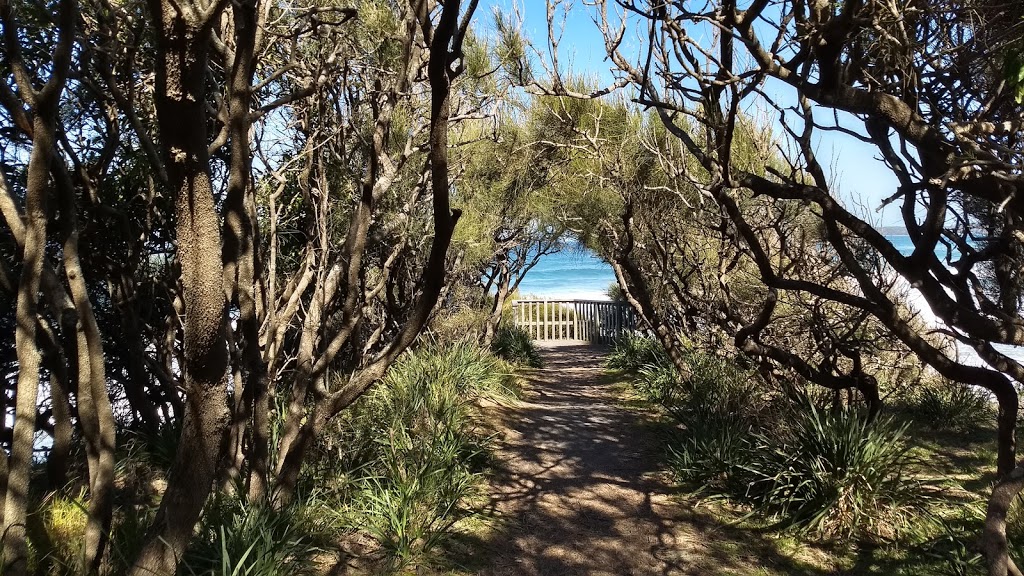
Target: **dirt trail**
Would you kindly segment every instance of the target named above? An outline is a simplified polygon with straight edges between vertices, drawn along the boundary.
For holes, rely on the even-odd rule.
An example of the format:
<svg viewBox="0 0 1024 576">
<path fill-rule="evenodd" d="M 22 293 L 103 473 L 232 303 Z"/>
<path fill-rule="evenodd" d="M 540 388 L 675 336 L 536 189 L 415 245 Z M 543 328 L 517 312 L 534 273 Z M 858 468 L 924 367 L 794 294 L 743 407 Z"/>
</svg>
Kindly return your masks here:
<svg viewBox="0 0 1024 576">
<path fill-rule="evenodd" d="M 771 547 L 754 535 L 718 525 L 712 518 L 670 498 L 671 487 L 658 470 L 659 439 L 652 420 L 620 403 L 603 375 L 601 353 L 591 347 L 564 345 L 542 349 L 545 369 L 536 371 L 522 402 L 512 409 L 498 455 L 500 471 L 492 485 L 494 511 L 502 523 L 488 547 L 488 557 L 478 573 L 493 576 L 736 574 L 793 573 L 813 574 L 774 554 Z"/>
</svg>

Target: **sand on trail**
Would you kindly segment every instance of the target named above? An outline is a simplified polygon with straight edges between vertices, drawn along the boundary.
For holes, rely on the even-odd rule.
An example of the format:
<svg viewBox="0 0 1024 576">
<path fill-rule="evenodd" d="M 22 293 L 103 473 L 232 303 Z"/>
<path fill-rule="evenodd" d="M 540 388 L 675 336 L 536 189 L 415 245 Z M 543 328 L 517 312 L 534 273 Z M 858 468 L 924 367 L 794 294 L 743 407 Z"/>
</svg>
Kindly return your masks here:
<svg viewBox="0 0 1024 576">
<path fill-rule="evenodd" d="M 671 497 L 671 484 L 659 470 L 660 441 L 652 418 L 623 404 L 604 375 L 602 351 L 588 346 L 563 344 L 541 348 L 545 368 L 533 372 L 523 398 L 503 415 L 507 427 L 498 443 L 497 472 L 491 486 L 493 512 L 500 522 L 487 546 L 486 557 L 477 573 L 492 576 L 736 574 L 758 574 L 778 560 L 758 537 L 719 525 L 710 517 Z"/>
</svg>

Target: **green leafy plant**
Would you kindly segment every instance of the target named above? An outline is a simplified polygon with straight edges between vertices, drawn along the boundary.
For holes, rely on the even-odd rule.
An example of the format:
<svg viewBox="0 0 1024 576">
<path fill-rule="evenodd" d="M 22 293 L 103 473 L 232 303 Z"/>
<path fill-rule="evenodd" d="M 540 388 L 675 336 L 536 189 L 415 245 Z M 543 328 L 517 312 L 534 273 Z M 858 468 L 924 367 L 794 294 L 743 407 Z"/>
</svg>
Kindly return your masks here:
<svg viewBox="0 0 1024 576">
<path fill-rule="evenodd" d="M 482 397 L 501 399 L 516 395 L 517 382 L 510 365 L 480 347 L 476 342 L 467 340 L 444 345 L 432 344 L 406 354 L 389 371 L 383 380 L 345 414 L 320 457 L 312 462 L 307 478 L 315 480 L 323 507 L 335 510 L 330 514 L 338 524 L 366 533 L 379 544 L 386 570 L 430 563 L 433 550 L 451 536 L 460 520 L 474 512 L 472 503 L 481 481 L 479 475 L 487 463 L 488 436 L 482 430 L 477 401 Z"/>
<path fill-rule="evenodd" d="M 615 340 L 605 362 L 608 367 L 630 371 L 637 371 L 647 364 L 664 362 L 668 360 L 667 354 L 661 344 L 653 338 L 638 333 L 627 333 Z"/>
<path fill-rule="evenodd" d="M 499 357 L 508 361 L 532 367 L 541 367 L 542 363 L 540 356 L 528 332 L 517 326 L 503 325 L 498 328 L 491 345 L 492 352 Z"/>
<path fill-rule="evenodd" d="M 317 551 L 302 519 L 299 505 L 293 505 L 282 510 L 276 510 L 265 504 L 244 503 L 236 497 L 224 496 L 208 505 L 201 522 L 200 529 L 183 563 L 186 573 L 197 576 L 277 576 L 310 574 L 313 568 L 308 560 Z"/>
<path fill-rule="evenodd" d="M 680 392 L 680 380 L 678 372 L 666 356 L 660 356 L 656 360 L 643 364 L 637 371 L 635 381 L 635 387 L 642 396 L 653 402 L 668 405 L 672 404 L 674 397 Z"/>
<path fill-rule="evenodd" d="M 751 436 L 753 432 L 751 423 L 734 414 L 725 413 L 712 406 L 698 406 L 690 412 L 685 432 L 668 447 L 670 468 L 684 484 L 695 487 L 694 493 L 717 497 L 743 494 L 749 481 L 749 473 L 746 466 L 752 457 L 752 447 Z"/>
<path fill-rule="evenodd" d="M 791 428 L 781 439 L 764 433 L 756 434 L 751 450 L 752 460 L 746 467 L 752 478 L 745 498 L 756 510 L 776 522 L 779 527 L 827 537 L 851 537 L 892 538 L 907 525 L 913 514 L 921 509 L 922 500 L 919 483 L 904 472 L 910 460 L 904 438 L 907 425 L 897 426 L 888 418 L 870 422 L 861 414 L 854 411 L 823 412 L 810 405 L 792 423 Z"/>
<path fill-rule="evenodd" d="M 943 383 L 943 385 L 924 387 L 910 406 L 911 415 L 916 420 L 932 428 L 962 431 L 976 428 L 978 423 L 989 420 L 993 411 L 993 403 L 988 394 L 973 387 L 952 383 Z"/>
</svg>

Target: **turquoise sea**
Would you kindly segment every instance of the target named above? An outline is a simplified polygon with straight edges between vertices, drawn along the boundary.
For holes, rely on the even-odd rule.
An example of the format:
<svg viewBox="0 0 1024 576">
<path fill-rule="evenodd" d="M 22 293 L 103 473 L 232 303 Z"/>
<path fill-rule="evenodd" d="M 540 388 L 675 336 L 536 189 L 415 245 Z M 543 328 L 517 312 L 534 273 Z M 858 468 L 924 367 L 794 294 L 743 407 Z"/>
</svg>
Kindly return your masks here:
<svg viewBox="0 0 1024 576">
<path fill-rule="evenodd" d="M 569 242 L 563 251 L 543 257 L 521 282 L 519 289 L 521 298 L 579 299 L 608 300 L 608 288 L 615 283 L 615 277 L 610 265 L 576 242 Z M 933 323 L 939 323 L 920 294 L 908 287 L 911 304 L 920 310 L 924 319 Z M 907 235 L 888 235 L 887 237 L 902 254 L 909 254 L 913 249 L 913 244 Z M 980 358 L 970 349 L 961 345 L 959 349 L 961 358 L 968 363 L 981 364 Z M 1013 347 L 997 345 L 1000 350 L 1024 362 L 1024 349 Z"/>
<path fill-rule="evenodd" d="M 608 299 L 607 290 L 616 280 L 611 267 L 592 252 L 574 241 L 570 241 L 563 251 L 543 257 L 535 268 L 530 271 L 522 281 L 519 291 L 523 298 L 530 297 L 561 299 Z M 895 247 L 905 254 L 909 254 L 914 248 L 908 236 L 894 236 L 887 236 Z"/>
<path fill-rule="evenodd" d="M 571 242 L 560 252 L 542 257 L 538 264 L 527 273 L 520 285 L 519 291 L 522 298 L 580 299 L 607 300 L 609 287 L 617 281 L 609 264 L 597 257 L 594 253 L 575 242 Z"/>
</svg>

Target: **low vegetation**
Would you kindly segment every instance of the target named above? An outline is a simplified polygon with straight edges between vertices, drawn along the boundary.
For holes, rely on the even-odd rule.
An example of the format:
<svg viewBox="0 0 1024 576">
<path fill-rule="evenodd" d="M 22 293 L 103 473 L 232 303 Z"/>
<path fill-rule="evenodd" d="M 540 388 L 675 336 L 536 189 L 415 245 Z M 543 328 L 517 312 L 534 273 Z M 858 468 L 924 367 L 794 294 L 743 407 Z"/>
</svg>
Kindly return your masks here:
<svg viewBox="0 0 1024 576">
<path fill-rule="evenodd" d="M 532 339 L 527 331 L 513 325 L 506 324 L 499 327 L 490 348 L 495 355 L 508 361 L 536 368 L 541 366 L 541 359 Z"/>
<path fill-rule="evenodd" d="M 308 460 L 296 501 L 281 508 L 246 500 L 242 486 L 223 492 L 207 506 L 179 573 L 188 576 L 265 576 L 317 574 L 339 561 L 339 547 L 364 542 L 358 552 L 375 572 L 395 572 L 412 565 L 427 566 L 434 562 L 436 548 L 457 532 L 460 521 L 477 513 L 475 508 L 489 460 L 489 433 L 482 420 L 481 400 L 504 401 L 517 396 L 516 366 L 482 349 L 474 340 L 462 340 L 447 344 L 430 344 L 408 353 L 394 365 L 380 384 L 364 397 L 334 425 L 332 437 Z M 81 575 L 86 513 L 79 497 L 52 496 L 33 517 L 39 519 L 30 535 L 34 550 L 32 569 L 40 574 Z M 144 526 L 151 502 L 139 498 L 147 493 L 128 491 L 162 476 L 166 462 L 138 449 L 125 454 L 119 466 L 119 478 L 134 501 L 122 503 L 114 532 L 118 547 L 111 549 L 111 574 L 126 573 L 141 541 L 141 533 L 130 539 L 128 533 Z"/>
<path fill-rule="evenodd" d="M 873 558 L 868 564 L 881 572 L 911 574 L 983 574 L 984 566 L 976 538 L 984 515 L 984 501 L 956 482 L 973 480 L 953 472 L 962 462 L 964 471 L 973 469 L 969 451 L 979 449 L 972 439 L 990 433 L 977 427 L 990 416 L 991 402 L 973 389 L 924 388 L 922 393 L 892 399 L 892 408 L 871 420 L 862 407 L 820 390 L 768 385 L 743 357 L 728 357 L 688 348 L 684 356 L 694 375 L 681 379 L 661 346 L 650 337 L 631 335 L 617 341 L 608 359 L 608 367 L 630 373 L 633 392 L 658 407 L 674 424 L 665 439 L 666 464 L 690 498 L 716 506 L 720 513 L 752 529 L 767 530 L 801 545 L 825 549 L 829 559 L 820 561 L 833 569 L 845 570 L 866 553 Z M 1024 532 L 1024 520 L 1017 505 L 1010 518 L 1010 535 Z M 992 458 L 992 446 L 986 447 L 980 458 Z"/>
</svg>

